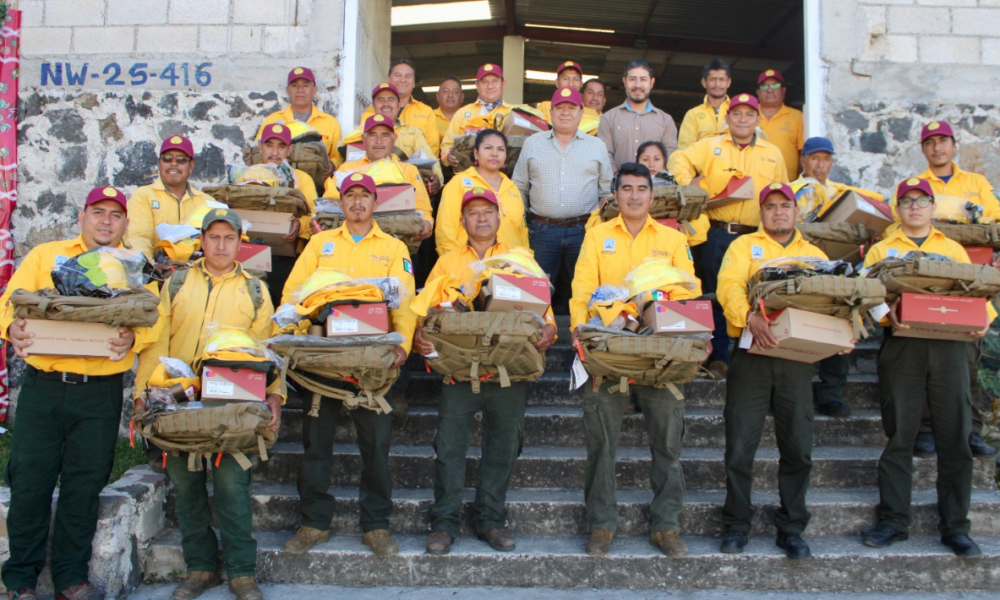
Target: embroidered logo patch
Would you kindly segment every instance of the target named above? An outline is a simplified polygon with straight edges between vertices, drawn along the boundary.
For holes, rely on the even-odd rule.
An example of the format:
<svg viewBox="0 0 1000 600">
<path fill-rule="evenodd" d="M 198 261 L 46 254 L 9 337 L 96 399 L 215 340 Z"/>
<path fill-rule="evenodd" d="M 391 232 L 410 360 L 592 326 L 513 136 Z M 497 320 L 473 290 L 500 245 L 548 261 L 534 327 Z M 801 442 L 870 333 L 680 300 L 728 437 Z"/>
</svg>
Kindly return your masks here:
<svg viewBox="0 0 1000 600">
<path fill-rule="evenodd" d="M 152 203 L 152 207 L 154 210 L 158 210 L 160 207 L 160 206 L 158 201 L 153 201 Z"/>
<path fill-rule="evenodd" d="M 715 148 L 714 150 L 714 154 L 717 155 L 721 155 L 721 148 Z"/>
<path fill-rule="evenodd" d="M 412 262 L 408 259 L 403 258 L 403 267 L 405 272 L 411 275 L 413 274 L 413 269 Z"/>
<path fill-rule="evenodd" d="M 762 246 L 753 245 L 751 248 L 751 257 L 754 259 L 763 259 L 764 255 L 764 251 Z"/>
<path fill-rule="evenodd" d="M 334 253 L 335 243 L 331 242 L 323 243 L 322 250 L 322 255 L 331 255 Z"/>
<path fill-rule="evenodd" d="M 898 249 L 894 248 L 889 248 L 887 251 L 887 257 L 890 258 L 896 258 L 898 255 Z"/>
<path fill-rule="evenodd" d="M 603 250 L 607 252 L 611 252 L 615 250 L 616 244 L 616 240 L 609 238 L 605 238 L 603 246 Z"/>
</svg>

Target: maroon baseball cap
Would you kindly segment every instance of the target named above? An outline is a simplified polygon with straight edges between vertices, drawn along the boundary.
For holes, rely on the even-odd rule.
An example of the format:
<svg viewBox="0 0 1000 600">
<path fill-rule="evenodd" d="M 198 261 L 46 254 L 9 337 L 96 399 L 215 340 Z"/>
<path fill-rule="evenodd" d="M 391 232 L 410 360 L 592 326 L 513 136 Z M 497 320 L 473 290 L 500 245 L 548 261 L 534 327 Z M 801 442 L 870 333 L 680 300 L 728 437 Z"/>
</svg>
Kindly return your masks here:
<svg viewBox="0 0 1000 600">
<path fill-rule="evenodd" d="M 477 73 L 477 82 L 481 80 L 488 75 L 495 75 L 503 79 L 503 73 L 500 66 L 492 63 L 487 63 L 480 67 Z"/>
<path fill-rule="evenodd" d="M 340 194 L 342 198 L 350 188 L 358 186 L 362 187 L 372 194 L 377 196 L 376 185 L 374 181 L 369 175 L 361 173 L 354 173 L 343 180 L 340 187 Z"/>
<path fill-rule="evenodd" d="M 924 179 L 913 177 L 902 181 L 898 184 L 896 193 L 897 203 L 899 198 L 902 198 L 908 191 L 915 190 L 919 190 L 925 193 L 929 196 L 935 196 L 929 182 Z"/>
<path fill-rule="evenodd" d="M 780 71 L 773 69 L 767 69 L 759 74 L 757 84 L 759 85 L 767 79 L 772 78 L 777 79 L 779 82 L 784 83 L 783 75 Z"/>
<path fill-rule="evenodd" d="M 573 69 L 577 71 L 582 76 L 583 72 L 582 67 L 577 63 L 573 61 L 567 61 L 561 64 L 560 64 L 556 71 L 557 77 L 563 71 L 567 69 Z"/>
<path fill-rule="evenodd" d="M 775 182 L 766 187 L 760 192 L 759 199 L 759 204 L 763 204 L 767 197 L 772 193 L 779 193 L 783 195 L 788 199 L 794 203 L 796 202 L 796 197 L 791 187 L 785 183 Z"/>
<path fill-rule="evenodd" d="M 923 127 L 921 131 L 920 142 L 923 143 L 928 138 L 935 135 L 939 135 L 952 137 L 954 139 L 955 136 L 951 127 L 947 122 L 941 121 L 932 121 Z"/>
<path fill-rule="evenodd" d="M 286 125 L 275 123 L 264 126 L 260 139 L 260 144 L 270 139 L 277 139 L 283 142 L 287 145 L 291 145 L 291 131 Z"/>
<path fill-rule="evenodd" d="M 386 117 L 380 114 L 372 115 L 365 121 L 364 128 L 364 133 L 368 133 L 373 127 L 382 126 L 388 127 L 392 131 L 394 131 L 394 124 Z"/>
<path fill-rule="evenodd" d="M 304 67 L 296 67 L 289 72 L 287 82 L 289 84 L 298 79 L 305 79 L 315 84 L 316 80 L 314 75 L 311 69 Z"/>
<path fill-rule="evenodd" d="M 391 91 L 399 99 L 399 93 L 397 88 L 393 84 L 384 82 L 373 88 L 371 96 L 373 101 L 379 93 L 386 90 Z"/>
<path fill-rule="evenodd" d="M 123 192 L 112 186 L 101 186 L 91 190 L 86 199 L 85 203 L 85 207 L 102 201 L 109 200 L 116 201 L 127 211 L 127 199 Z"/>
<path fill-rule="evenodd" d="M 551 104 L 553 107 L 559 104 L 566 103 L 571 103 L 579 106 L 583 106 L 582 98 L 579 92 L 573 88 L 566 87 L 564 88 L 557 89 L 553 95 L 551 100 Z"/>
<path fill-rule="evenodd" d="M 491 190 L 483 187 L 475 187 L 465 192 L 462 199 L 461 208 L 470 202 L 476 199 L 483 199 L 498 206 L 499 204 L 497 197 Z"/>
<path fill-rule="evenodd" d="M 192 142 L 184 136 L 175 135 L 169 137 L 162 142 L 160 150 L 160 156 L 170 150 L 178 150 L 184 153 L 190 158 L 194 159 L 194 152 Z"/>
<path fill-rule="evenodd" d="M 759 103 L 757 98 L 752 94 L 740 94 L 731 98 L 729 108 L 730 112 L 738 106 L 745 105 L 752 107 L 755 110 L 759 112 Z"/>
</svg>

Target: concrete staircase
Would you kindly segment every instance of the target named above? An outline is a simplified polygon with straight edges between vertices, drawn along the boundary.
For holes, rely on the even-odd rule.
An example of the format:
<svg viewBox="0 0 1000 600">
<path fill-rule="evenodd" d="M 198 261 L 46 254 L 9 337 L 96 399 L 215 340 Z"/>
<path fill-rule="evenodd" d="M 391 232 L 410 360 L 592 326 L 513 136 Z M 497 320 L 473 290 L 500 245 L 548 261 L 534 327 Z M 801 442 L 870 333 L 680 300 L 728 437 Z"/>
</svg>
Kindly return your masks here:
<svg viewBox="0 0 1000 600">
<path fill-rule="evenodd" d="M 548 373 L 530 387 L 523 454 L 516 467 L 509 496 L 509 525 L 519 544 L 515 553 L 498 553 L 473 537 L 461 536 L 448 556 L 434 557 L 423 554 L 428 509 L 433 500 L 433 448 L 440 377 L 426 372 L 419 358 L 411 358 L 410 414 L 394 421 L 392 460 L 395 486 L 392 531 L 402 550 L 398 557 L 379 561 L 360 542 L 357 501 L 360 460 L 350 419 L 342 419 L 337 431 L 332 490 L 339 504 L 332 526 L 335 537 L 300 558 L 283 554 L 281 547 L 298 526 L 296 476 L 301 458 L 302 400 L 293 397 L 284 411 L 281 435 L 269 461 L 255 467 L 254 526 L 259 545 L 258 574 L 263 581 L 358 586 L 483 586 L 593 588 L 811 590 L 833 592 L 1000 589 L 1000 497 L 994 480 L 994 461 L 977 461 L 971 515 L 974 536 L 986 554 L 982 561 L 960 561 L 938 542 L 934 459 L 915 459 L 914 524 L 909 541 L 878 551 L 862 546 L 859 533 L 873 523 L 878 500 L 876 464 L 885 440 L 880 423 L 875 365 L 876 342 L 865 342 L 852 355 L 852 375 L 845 397 L 855 414 L 843 420 L 817 416 L 809 506 L 814 517 L 806 534 L 815 558 L 804 562 L 789 562 L 774 544 L 773 513 L 777 505 L 776 480 L 778 461 L 772 426 L 769 422 L 755 465 L 755 502 L 758 508 L 750 544 L 741 556 L 719 554 L 720 508 L 724 499 L 723 426 L 724 382 L 698 380 L 687 385 L 687 429 L 683 461 L 688 491 L 680 531 L 691 552 L 686 560 L 667 560 L 649 545 L 649 453 L 641 414 L 626 419 L 618 455 L 620 528 L 611 555 L 601 560 L 585 555 L 583 479 L 586 460 L 580 392 L 568 392 L 568 369 L 573 356 L 563 320 L 559 342 L 548 353 Z M 169 528 L 153 544 L 145 566 L 146 579 L 169 579 L 184 571 L 179 532 Z M 469 452 L 467 503 L 472 500 L 480 450 L 476 445 Z M 473 444 L 481 439 L 478 425 Z"/>
</svg>

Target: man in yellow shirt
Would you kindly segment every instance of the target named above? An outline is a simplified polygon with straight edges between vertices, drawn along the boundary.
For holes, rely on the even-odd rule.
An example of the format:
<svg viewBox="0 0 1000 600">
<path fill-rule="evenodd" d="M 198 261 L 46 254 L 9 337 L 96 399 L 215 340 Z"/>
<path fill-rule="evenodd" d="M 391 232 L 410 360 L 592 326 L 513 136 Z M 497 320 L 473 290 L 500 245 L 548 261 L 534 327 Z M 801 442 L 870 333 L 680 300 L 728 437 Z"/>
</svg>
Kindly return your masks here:
<svg viewBox="0 0 1000 600">
<path fill-rule="evenodd" d="M 431 107 L 413 98 L 412 93 L 417 82 L 415 64 L 407 59 L 398 59 L 392 62 L 388 75 L 388 83 L 393 85 L 397 92 L 399 110 L 397 115 L 393 115 L 393 119 L 397 118 L 402 124 L 420 129 L 432 151 L 431 156 L 438 156 L 440 151 L 440 138 L 438 131 L 437 119 Z M 364 122 L 368 117 L 376 114 L 374 104 L 367 107 L 359 121 Z"/>
<path fill-rule="evenodd" d="M 455 168 L 459 165 L 457 157 L 449 156 L 449 151 L 454 145 L 454 137 L 466 134 L 465 126 L 470 121 L 479 116 L 487 116 L 492 119 L 498 115 L 510 113 L 511 105 L 503 101 L 503 94 L 506 86 L 501 67 L 495 64 L 487 63 L 478 69 L 476 86 L 478 96 L 474 103 L 464 106 L 455 113 L 447 131 L 441 143 L 441 156 L 443 161 Z"/>
<path fill-rule="evenodd" d="M 129 213 L 129 227 L 127 238 L 130 247 L 141 252 L 149 259 L 153 259 L 153 249 L 159 240 L 155 230 L 156 226 L 165 223 L 173 225 L 184 223 L 192 212 L 206 204 L 211 197 L 190 185 L 189 179 L 195 165 L 193 144 L 184 136 L 170 136 L 162 142 L 158 164 L 159 177 L 153 184 L 137 188 L 128 201 Z"/>
<path fill-rule="evenodd" d="M 395 123 L 394 131 L 396 136 L 394 149 L 402 152 L 408 158 L 414 158 L 421 152 L 428 158 L 436 159 L 438 150 L 430 146 L 423 131 L 417 127 L 409 125 L 398 118 L 400 102 L 400 94 L 392 83 L 383 82 L 374 88 L 372 94 L 372 104 L 370 108 L 374 108 L 376 114 L 380 114 Z M 436 194 L 441 190 L 443 177 L 440 162 L 435 162 L 429 169 L 432 174 L 425 179 L 425 186 L 430 197 Z M 356 133 L 361 134 L 360 130 Z"/>
<path fill-rule="evenodd" d="M 727 94 L 731 81 L 731 73 L 729 65 L 721 60 L 716 59 L 706 64 L 703 70 L 703 76 L 701 83 L 706 91 L 706 95 L 703 103 L 687 111 L 679 129 L 677 146 L 678 150 L 683 150 L 698 140 L 726 131 L 726 117 L 729 107 L 730 99 Z"/>
<path fill-rule="evenodd" d="M 297 121 L 306 123 L 319 131 L 334 168 L 344 162 L 337 149 L 342 136 L 340 124 L 335 117 L 322 111 L 313 104 L 318 90 L 315 77 L 311 69 L 304 67 L 296 67 L 289 71 L 286 90 L 290 102 L 289 106 L 266 117 L 261 127 L 276 123 L 281 124 Z M 255 139 L 260 140 L 260 131 Z"/>
<path fill-rule="evenodd" d="M 784 104 L 786 89 L 782 72 L 769 68 L 758 76 L 758 96 L 760 104 L 760 126 L 768 141 L 779 148 L 784 158 L 786 168 L 790 177 L 798 176 L 799 153 L 804 143 L 803 118 L 802 112 Z"/>
<path fill-rule="evenodd" d="M 577 63 L 573 61 L 565 61 L 558 66 L 556 70 L 556 76 L 555 87 L 558 89 L 569 87 L 580 91 L 583 83 L 582 78 L 582 67 Z M 538 103 L 536 108 L 540 111 L 547 122 L 552 123 L 551 114 L 551 101 L 546 100 Z"/>
<path fill-rule="evenodd" d="M 752 178 L 754 191 L 757 196 L 774 182 L 787 183 L 788 178 L 781 152 L 773 145 L 759 138 L 755 133 L 759 117 L 758 99 L 749 94 L 739 94 L 732 98 L 726 118 L 728 133 L 707 137 L 670 156 L 667 169 L 681 185 L 698 183 L 709 190 L 710 195 L 717 193 L 716 184 L 723 188 L 730 177 L 742 175 Z M 760 224 L 759 205 L 754 199 L 706 210 L 710 225 L 706 242 L 701 245 L 700 275 L 706 293 L 716 291 L 718 282 L 717 277 L 725 254 L 731 243 L 740 235 L 755 232 Z M 717 380 L 725 377 L 729 361 L 729 338 L 726 334 L 725 318 L 716 300 L 713 304 L 715 327 L 713 335 L 713 352 L 707 367 Z"/>
<path fill-rule="evenodd" d="M 727 494 L 723 510 L 724 537 L 720 549 L 724 553 L 742 553 L 748 541 L 754 509 L 751 500 L 754 459 L 768 412 L 773 414 L 780 459 L 779 491 L 780 507 L 775 513 L 776 543 L 790 559 L 811 559 L 810 549 L 801 536 L 810 519 L 806 499 L 810 473 L 813 436 L 813 411 L 811 397 L 812 364 L 754 354 L 737 347 L 727 377 L 724 414 L 726 445 L 725 461 Z M 760 193 L 761 229 L 736 239 L 726 253 L 719 276 L 718 299 L 724 310 L 729 334 L 738 338 L 746 328 L 753 336 L 753 343 L 763 349 L 774 347 L 777 342 L 771 333 L 768 319 L 750 305 L 748 295 L 750 278 L 764 262 L 781 257 L 808 257 L 827 258 L 822 251 L 805 240 L 796 228 L 797 208 L 795 195 L 786 183 L 773 183 Z"/>
<path fill-rule="evenodd" d="M 290 302 L 304 281 L 318 268 L 334 268 L 353 278 L 372 278 L 395 277 L 400 281 L 402 298 L 412 298 L 414 293 L 413 267 L 406 245 L 381 230 L 372 218 L 376 202 L 376 185 L 370 176 L 355 172 L 345 178 L 340 189 L 340 203 L 347 220 L 338 228 L 321 232 L 313 236 L 298 260 L 284 287 L 282 303 Z M 298 486 L 302 518 L 299 532 L 284 545 L 285 552 L 304 554 L 314 545 L 328 540 L 335 506 L 334 498 L 329 492 L 336 419 L 341 407 L 337 399 L 323 396 L 318 416 L 303 416 L 303 458 L 298 477 Z M 363 464 L 360 489 L 360 507 L 362 540 L 378 557 L 398 554 L 398 547 L 387 532 L 392 511 L 392 478 L 389 463 L 389 453 L 392 425 L 392 415 L 359 408 L 351 411 Z M 398 309 L 390 310 L 390 328 L 403 336 L 403 343 L 395 348 L 397 359 L 393 366 L 399 367 L 404 364 L 411 347 L 416 318 L 407 300 Z"/>
<path fill-rule="evenodd" d="M 604 556 L 610 551 L 618 521 L 616 499 L 615 458 L 623 417 L 632 396 L 639 405 L 647 424 L 652 461 L 650 477 L 654 495 L 650 508 L 652 518 L 650 543 L 671 559 L 687 556 L 687 548 L 679 537 L 678 515 L 683 506 L 684 478 L 680 461 L 684 429 L 684 402 L 669 390 L 640 386 L 630 388 L 632 395 L 609 391 L 618 381 L 607 381 L 597 389 L 592 385 L 585 385 L 584 417 L 588 451 L 585 493 L 587 527 L 591 534 L 585 550 L 592 556 Z M 694 268 L 684 234 L 651 220 L 648 213 L 652 198 L 652 177 L 645 165 L 625 162 L 619 169 L 615 194 L 621 213 L 618 217 L 594 227 L 585 236 L 572 285 L 573 293 L 570 304 L 572 337 L 577 342 L 580 326 L 589 320 L 588 303 L 597 287 L 605 284 L 622 285 L 628 273 L 648 258 L 664 259 L 680 270 L 694 277 Z M 698 296 L 702 292 L 675 286 L 670 293 L 670 300 L 681 300 Z"/>
<path fill-rule="evenodd" d="M 436 96 L 438 107 L 434 111 L 440 141 L 443 140 L 453 117 L 462 106 L 465 98 L 461 80 L 454 76 L 448 76 L 441 81 Z"/>
<path fill-rule="evenodd" d="M 898 299 L 891 307 L 878 359 L 883 429 L 888 439 L 878 465 L 880 497 L 877 526 L 863 534 L 863 544 L 877 549 L 907 539 L 911 521 L 910 510 L 913 467 L 912 451 L 925 410 L 930 410 L 935 444 L 940 450 L 936 466 L 940 540 L 960 558 L 979 558 L 983 553 L 969 535 L 971 526 L 968 517 L 974 468 L 974 459 L 968 442 L 971 431 L 969 360 L 973 341 L 980 339 L 989 331 L 989 325 L 979 332 L 969 333 L 969 342 L 902 337 L 893 332 L 908 328 L 897 319 Z M 961 263 L 970 263 L 967 252 L 956 242 L 947 238 L 931 224 L 936 207 L 932 187 L 927 180 L 912 177 L 900 183 L 895 194 L 899 202 L 900 228 L 870 249 L 865 258 L 866 268 L 887 257 L 900 257 L 917 250 L 941 255 Z M 996 311 L 988 304 L 989 319 L 996 318 Z"/>
<path fill-rule="evenodd" d="M 606 95 L 606 87 L 603 81 L 597 78 L 593 78 L 586 81 L 583 85 L 580 91 L 583 99 L 584 107 L 593 110 L 598 116 L 602 115 L 607 100 Z"/>
<path fill-rule="evenodd" d="M 171 278 L 184 277 L 179 288 L 168 281 L 161 289 L 161 309 L 164 334 L 140 354 L 136 383 L 136 408 L 142 407 L 141 393 L 162 356 L 179 359 L 196 369 L 204 353 L 204 327 L 208 322 L 244 330 L 259 342 L 271 337 L 273 308 L 261 282 L 244 271 L 236 259 L 241 244 L 242 222 L 236 211 L 215 208 L 203 219 L 201 243 L 205 256 L 181 274 L 175 273 Z M 218 539 L 211 525 L 211 514 L 206 486 L 208 465 L 197 471 L 189 471 L 187 453 L 174 456 L 164 451 L 167 473 L 174 487 L 175 510 L 182 537 L 182 547 L 187 570 L 185 579 L 170 596 L 177 600 L 194 599 L 207 589 L 220 584 Z M 254 579 L 257 544 L 252 535 L 251 471 L 243 469 L 231 454 L 225 453 L 219 461 L 202 461 L 211 464 L 215 516 L 222 534 L 223 551 L 230 588 L 239 600 L 262 600 L 262 595 Z M 282 380 L 276 376 L 267 389 L 266 403 L 273 415 L 267 429 L 278 432 L 284 395 Z M 252 286 L 259 290 L 259 307 L 247 290 Z"/>
<path fill-rule="evenodd" d="M 128 225 L 126 196 L 111 186 L 92 189 L 78 217 L 80 235 L 72 239 L 43 243 L 30 250 L 11 278 L 0 302 L 0 335 L 27 364 L 17 403 L 7 476 L 11 490 L 6 526 L 9 543 L 9 557 L 2 567 L 2 581 L 12 597 L 34 598 L 38 576 L 46 564 L 53 491 L 60 482 L 52 542 L 51 567 L 54 588 L 63 597 L 78 600 L 100 600 L 105 596 L 88 582 L 92 543 L 98 520 L 100 491 L 109 482 L 122 409 L 123 374 L 131 369 L 137 354 L 158 338 L 163 326 L 159 323 L 150 328 L 118 327 L 119 336 L 108 343 L 112 358 L 38 355 L 31 352 L 33 334 L 25 332 L 25 320 L 16 318 L 9 298 L 15 289 L 33 291 L 54 287 L 51 272 L 55 267 L 83 252 L 100 247 L 119 247 Z"/>
</svg>

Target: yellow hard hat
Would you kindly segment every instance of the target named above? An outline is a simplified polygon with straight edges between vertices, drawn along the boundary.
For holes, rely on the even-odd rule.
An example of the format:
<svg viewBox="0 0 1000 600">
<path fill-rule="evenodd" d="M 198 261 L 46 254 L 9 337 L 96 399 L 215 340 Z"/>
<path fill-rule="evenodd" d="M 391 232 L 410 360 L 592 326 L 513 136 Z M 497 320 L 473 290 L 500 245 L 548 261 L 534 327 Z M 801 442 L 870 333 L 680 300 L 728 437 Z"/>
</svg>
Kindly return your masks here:
<svg viewBox="0 0 1000 600">
<path fill-rule="evenodd" d="M 213 208 L 207 205 L 203 205 L 193 210 L 183 224 L 197 228 L 200 231 L 202 227 L 203 219 Z"/>
<path fill-rule="evenodd" d="M 314 127 L 306 123 L 299 121 L 292 121 L 285 124 L 289 131 L 292 139 L 305 134 L 314 133 L 319 133 L 319 131 Z"/>
<path fill-rule="evenodd" d="M 510 249 L 506 252 L 482 259 L 482 263 L 488 268 L 502 269 L 507 266 L 512 266 L 516 265 L 515 268 L 533 276 L 542 277 L 547 277 L 544 271 L 538 264 L 533 257 L 531 250 L 523 247 L 515 247 Z"/>
<path fill-rule="evenodd" d="M 251 184 L 278 187 L 280 182 L 274 170 L 265 165 L 257 165 L 246 168 L 236 180 L 236 184 L 250 185 Z"/>
<path fill-rule="evenodd" d="M 257 341 L 252 338 L 246 331 L 234 328 L 224 327 L 212 333 L 206 340 L 205 353 L 216 353 L 221 351 L 254 348 L 258 346 Z"/>
<path fill-rule="evenodd" d="M 691 276 L 675 267 L 668 261 L 664 259 L 653 259 L 647 258 L 625 276 L 625 282 L 629 289 L 629 297 L 633 297 L 644 292 L 655 290 L 672 285 L 690 286 L 692 282 Z"/>
<path fill-rule="evenodd" d="M 332 286 L 352 282 L 352 278 L 340 271 L 334 269 L 321 267 L 312 273 L 303 283 L 300 287 L 296 297 L 299 304 L 315 293 Z"/>
</svg>

